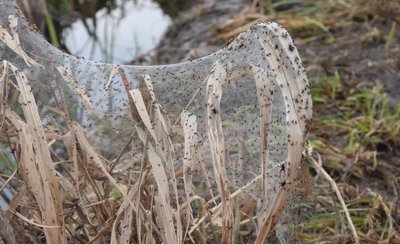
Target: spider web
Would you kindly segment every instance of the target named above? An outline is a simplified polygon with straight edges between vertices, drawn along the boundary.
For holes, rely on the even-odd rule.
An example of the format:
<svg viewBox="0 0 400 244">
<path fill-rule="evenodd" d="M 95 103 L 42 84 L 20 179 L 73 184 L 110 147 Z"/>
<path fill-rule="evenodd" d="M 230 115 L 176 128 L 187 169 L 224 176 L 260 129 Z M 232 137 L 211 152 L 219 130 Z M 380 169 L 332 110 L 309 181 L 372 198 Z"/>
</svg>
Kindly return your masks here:
<svg viewBox="0 0 400 244">
<path fill-rule="evenodd" d="M 241 34 L 232 42 L 218 52 L 196 60 L 177 64 L 156 66 L 135 66 L 100 63 L 68 55 L 53 47 L 29 25 L 14 2 L 10 0 L 0 0 L 0 57 L 13 65 L 27 76 L 37 103 L 43 126 L 65 128 L 67 123 L 59 114 L 63 114 L 83 128 L 90 141 L 105 159 L 111 160 L 118 156 L 119 149 L 129 141 L 132 133 L 136 133 L 136 138 L 148 138 L 141 141 L 149 141 L 168 173 L 182 172 L 183 184 L 173 177 L 168 178 L 170 189 L 175 192 L 177 205 L 197 195 L 215 204 L 210 211 L 212 216 L 222 209 L 222 217 L 215 217 L 213 221 L 222 228 L 223 238 L 233 238 L 230 229 L 237 214 L 234 205 L 240 207 L 240 201 L 252 200 L 256 206 L 248 213 L 249 224 L 256 223 L 253 227 L 256 231 L 258 241 L 265 239 L 278 223 L 299 180 L 297 174 L 299 168 L 308 125 L 311 119 L 312 104 L 308 82 L 297 50 L 287 31 L 275 23 L 262 23 Z M 198 210 L 192 205 L 192 228 L 187 227 L 186 234 L 194 230 L 201 220 L 195 218 Z M 179 225 L 175 236 L 169 241 L 179 241 Z M 128 160 L 118 167 L 122 169 L 133 163 Z M 285 226 L 293 220 L 293 216 L 284 218 Z M 15 102 L 9 106 L 16 108 L 21 105 Z M 287 227 L 283 227 L 279 233 L 287 232 Z M 61 155 L 67 153 L 61 149 L 57 152 Z M 160 145 L 169 145 L 168 151 Z M 132 143 L 132 151 L 138 150 Z"/>
</svg>

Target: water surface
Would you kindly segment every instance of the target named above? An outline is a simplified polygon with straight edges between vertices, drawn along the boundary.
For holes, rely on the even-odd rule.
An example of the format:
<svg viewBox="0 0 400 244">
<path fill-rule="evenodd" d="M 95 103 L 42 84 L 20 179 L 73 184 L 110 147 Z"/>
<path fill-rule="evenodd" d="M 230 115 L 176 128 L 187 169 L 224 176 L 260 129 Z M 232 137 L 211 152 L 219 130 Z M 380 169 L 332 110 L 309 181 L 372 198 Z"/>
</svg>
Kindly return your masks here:
<svg viewBox="0 0 400 244">
<path fill-rule="evenodd" d="M 95 32 L 98 40 L 90 36 L 82 20 L 78 20 L 72 24 L 70 28 L 66 28 L 63 33 L 66 45 L 70 52 L 74 55 L 84 57 L 91 60 L 115 63 L 123 63 L 131 60 L 139 55 L 147 52 L 154 48 L 161 39 L 167 28 L 171 24 L 171 19 L 162 10 L 158 4 L 148 0 L 126 1 L 117 0 L 118 7 L 109 13 L 104 9 L 99 10 L 95 15 L 96 21 L 96 28 Z M 92 31 L 94 28 L 94 21 L 90 17 L 86 22 Z"/>
</svg>

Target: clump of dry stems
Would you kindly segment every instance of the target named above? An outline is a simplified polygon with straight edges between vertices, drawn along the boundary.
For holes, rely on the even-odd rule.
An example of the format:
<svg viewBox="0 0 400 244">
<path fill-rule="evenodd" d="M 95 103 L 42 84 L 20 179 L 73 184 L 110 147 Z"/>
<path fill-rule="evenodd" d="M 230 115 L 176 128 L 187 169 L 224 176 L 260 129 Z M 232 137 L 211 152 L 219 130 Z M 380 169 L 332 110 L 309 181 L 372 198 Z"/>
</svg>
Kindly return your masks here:
<svg viewBox="0 0 400 244">
<path fill-rule="evenodd" d="M 258 26 L 271 32 L 266 36 L 254 38 L 258 43 L 274 43 L 263 46 L 271 56 L 271 72 L 256 64 L 246 63 L 242 66 L 254 76 L 259 113 L 259 163 L 260 173 L 243 185 L 235 188 L 230 184 L 228 168 L 227 143 L 224 137 L 221 100 L 223 87 L 232 73 L 228 73 L 224 65 L 217 61 L 206 81 L 205 108 L 205 125 L 210 151 L 204 152 L 203 143 L 199 137 L 197 117 L 185 108 L 180 114 L 180 125 L 171 124 L 154 91 L 152 77 L 148 75 L 143 75 L 140 88 L 132 88 L 123 67 L 114 66 L 108 84 L 117 76 L 122 83 L 128 99 L 130 115 L 134 129 L 130 138 L 113 159 L 108 159 L 101 154 L 90 138 L 90 133 L 69 114 L 67 98 L 60 92 L 60 107 L 46 107 L 52 113 L 53 123 L 45 123 L 38 102 L 33 95 L 31 82 L 24 72 L 5 59 L 1 65 L 0 87 L 1 113 L 1 141 L 17 166 L 9 169 L 15 173 L 1 176 L 1 190 L 6 189 L 13 193 L 5 211 L 0 210 L 0 235 L 6 242 L 63 243 L 181 243 L 185 242 L 202 243 L 213 240 L 223 243 L 254 241 L 261 244 L 274 233 L 298 180 L 297 173 L 305 138 L 304 134 L 311 116 L 311 102 L 309 98 L 309 88 L 296 50 L 287 33 L 275 24 Z M 81 100 L 84 107 L 89 111 L 96 110 L 86 92 L 74 81 L 72 73 L 65 67 L 59 66 L 57 70 L 72 93 Z M 41 66 L 21 49 L 16 32 L 10 34 L 1 26 L 2 41 L 30 65 Z M 282 99 L 284 127 L 279 127 L 272 115 L 276 91 L 269 85 L 276 80 Z M 272 166 L 274 149 L 278 151 L 283 148 L 285 161 Z M 202 190 L 195 186 L 194 171 L 198 171 L 201 179 L 206 187 Z M 284 132 L 285 142 L 281 145 L 271 139 L 272 135 Z M 213 172 L 211 180 L 204 154 L 209 154 Z M 246 149 L 239 150 L 238 164 L 243 160 Z M 175 137 L 183 138 L 181 146 L 176 142 Z M 178 149 L 182 151 L 182 158 L 176 158 Z M 278 132 L 272 133 L 271 126 L 275 126 Z M 248 193 L 253 190 L 259 192 L 254 195 Z M 177 161 L 183 162 L 179 167 Z"/>
</svg>

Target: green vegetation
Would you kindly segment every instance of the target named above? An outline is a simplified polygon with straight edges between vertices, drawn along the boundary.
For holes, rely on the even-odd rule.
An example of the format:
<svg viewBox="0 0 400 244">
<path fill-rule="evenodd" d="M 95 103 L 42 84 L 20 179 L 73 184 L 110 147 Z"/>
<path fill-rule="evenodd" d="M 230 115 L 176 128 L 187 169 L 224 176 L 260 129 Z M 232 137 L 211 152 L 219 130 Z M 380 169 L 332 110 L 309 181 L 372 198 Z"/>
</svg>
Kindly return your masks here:
<svg viewBox="0 0 400 244">
<path fill-rule="evenodd" d="M 332 76 L 315 79 L 312 90 L 315 103 L 314 121 L 312 139 L 309 143 L 322 155 L 324 166 L 335 177 L 340 189 L 347 199 L 347 204 L 354 224 L 359 234 L 366 233 L 373 233 L 373 239 L 383 243 L 392 243 L 389 241 L 398 238 L 394 225 L 393 213 L 396 201 L 391 192 L 398 189 L 383 189 L 379 182 L 381 180 L 390 185 L 396 187 L 398 179 L 396 179 L 398 172 L 391 172 L 396 162 L 387 162 L 394 165 L 387 165 L 386 160 L 396 160 L 389 155 L 394 155 L 396 149 L 400 144 L 400 108 L 398 104 L 390 105 L 388 96 L 380 83 L 364 82 L 350 89 L 343 88 L 338 71 Z M 348 234 L 343 212 L 337 200 L 331 197 L 332 193 L 325 181 L 318 177 L 315 182 L 314 192 L 307 207 L 310 212 L 304 217 L 305 221 L 302 225 L 298 235 L 307 242 L 313 243 L 339 239 Z M 375 178 L 376 184 L 371 183 L 371 177 Z M 378 179 L 382 173 L 384 178 Z"/>
</svg>

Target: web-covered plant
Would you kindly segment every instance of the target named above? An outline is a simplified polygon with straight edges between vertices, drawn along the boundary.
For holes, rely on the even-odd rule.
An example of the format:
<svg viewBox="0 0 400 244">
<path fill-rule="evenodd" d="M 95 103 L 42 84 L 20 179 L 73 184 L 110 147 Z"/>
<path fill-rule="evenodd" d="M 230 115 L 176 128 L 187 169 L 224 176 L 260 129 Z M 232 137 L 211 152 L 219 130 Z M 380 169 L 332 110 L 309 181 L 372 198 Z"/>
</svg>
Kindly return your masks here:
<svg viewBox="0 0 400 244">
<path fill-rule="evenodd" d="M 206 243 L 210 239 L 224 243 L 253 241 L 260 244 L 272 236 L 278 224 L 278 238 L 288 238 L 294 217 L 280 222 L 294 190 L 298 185 L 298 172 L 308 124 L 311 120 L 312 104 L 308 82 L 298 53 L 288 33 L 276 23 L 260 24 L 241 34 L 227 46 L 214 54 L 193 61 L 171 65 L 151 66 L 130 66 L 99 63 L 68 55 L 52 47 L 28 24 L 13 0 L 0 0 L 0 56 L 2 60 L 0 82 L 0 116 L 3 172 L 0 178 L 0 234 L 5 241 L 35 242 L 62 243 L 72 242 L 151 243 Z"/>
</svg>

